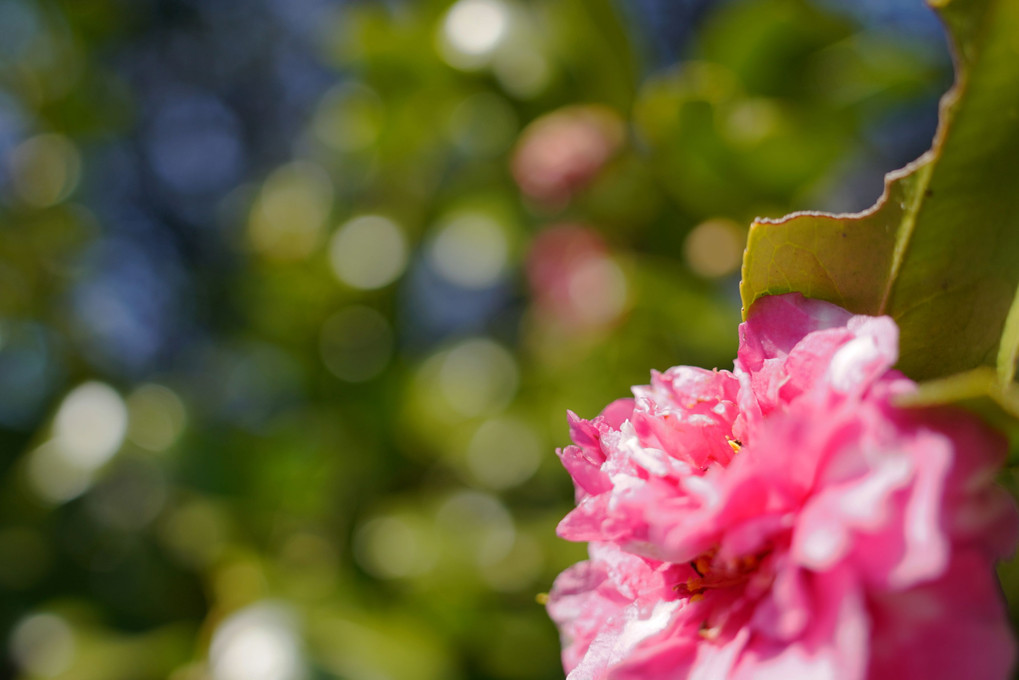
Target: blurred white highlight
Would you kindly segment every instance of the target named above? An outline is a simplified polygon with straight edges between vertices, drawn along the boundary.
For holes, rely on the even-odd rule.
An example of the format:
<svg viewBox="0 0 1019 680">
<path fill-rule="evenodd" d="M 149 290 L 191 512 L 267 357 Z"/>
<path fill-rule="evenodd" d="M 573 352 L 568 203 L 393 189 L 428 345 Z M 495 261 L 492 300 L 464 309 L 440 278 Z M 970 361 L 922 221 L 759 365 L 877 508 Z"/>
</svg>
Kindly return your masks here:
<svg viewBox="0 0 1019 680">
<path fill-rule="evenodd" d="M 499 46 L 508 32 L 510 21 L 510 14 L 505 4 L 496 0 L 460 0 L 450 8 L 443 21 L 440 34 L 440 48 L 442 55 L 449 64 L 457 68 L 468 70 L 479 68 L 487 64 L 490 56 Z"/>
<path fill-rule="evenodd" d="M 212 680 L 302 680 L 306 674 L 293 614 L 281 604 L 262 602 L 242 609 L 226 619 L 217 629 L 212 638 L 209 655 Z"/>
<path fill-rule="evenodd" d="M 331 240 L 329 251 L 330 263 L 334 273 L 339 280 L 355 288 L 366 290 L 378 289 L 392 282 L 402 274 L 406 265 L 408 249 L 404 235 L 400 228 L 388 218 L 376 215 L 366 215 L 352 219 L 340 227 Z"/>
<path fill-rule="evenodd" d="M 70 627 L 64 619 L 56 615 L 48 613 L 38 613 L 27 616 L 17 623 L 10 637 L 9 647 L 11 655 L 18 666 L 33 676 L 50 678 L 60 675 L 69 669 L 74 660 L 76 648 L 74 636 Z"/>
<path fill-rule="evenodd" d="M 439 375 L 439 391 L 452 409 L 462 416 L 471 417 L 500 411 L 509 404 L 516 392 L 519 379 L 517 366 L 511 354 L 499 344 L 489 339 L 476 338 L 463 341 L 448 352 L 442 362 Z"/>
<path fill-rule="evenodd" d="M 54 423 L 55 440 L 70 460 L 84 468 L 94 469 L 107 462 L 120 447 L 126 433 L 128 422 L 127 408 L 119 394 L 106 384 L 93 381 L 80 385 L 66 396 L 57 413 Z"/>
<path fill-rule="evenodd" d="M 50 502 L 61 503 L 80 495 L 91 485 L 94 472 L 110 460 L 122 445 L 128 427 L 128 412 L 124 401 L 114 389 L 105 384 L 93 381 L 78 386 L 65 397 L 58 410 L 52 428 L 52 439 L 42 444 L 30 454 L 27 463 L 27 472 L 30 483 L 39 495 Z"/>
<path fill-rule="evenodd" d="M 442 226 L 431 246 L 428 255 L 433 266 L 448 281 L 464 288 L 483 289 L 497 282 L 504 272 L 508 257 L 508 243 L 501 227 L 494 219 L 482 213 L 469 212 L 455 216 Z"/>
</svg>

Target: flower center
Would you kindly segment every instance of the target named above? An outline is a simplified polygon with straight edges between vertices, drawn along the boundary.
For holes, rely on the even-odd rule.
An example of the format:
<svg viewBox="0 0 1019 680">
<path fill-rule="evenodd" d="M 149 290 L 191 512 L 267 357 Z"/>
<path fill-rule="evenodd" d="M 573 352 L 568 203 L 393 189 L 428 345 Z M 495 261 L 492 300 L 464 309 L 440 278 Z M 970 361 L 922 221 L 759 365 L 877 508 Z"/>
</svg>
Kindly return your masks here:
<svg viewBox="0 0 1019 680">
<path fill-rule="evenodd" d="M 689 564 L 695 575 L 688 578 L 685 583 L 681 583 L 676 586 L 677 590 L 696 596 L 709 589 L 724 588 L 742 583 L 756 570 L 764 555 L 752 555 L 726 560 L 718 560 L 717 555 L 717 547 L 712 549 L 692 560 Z"/>
</svg>

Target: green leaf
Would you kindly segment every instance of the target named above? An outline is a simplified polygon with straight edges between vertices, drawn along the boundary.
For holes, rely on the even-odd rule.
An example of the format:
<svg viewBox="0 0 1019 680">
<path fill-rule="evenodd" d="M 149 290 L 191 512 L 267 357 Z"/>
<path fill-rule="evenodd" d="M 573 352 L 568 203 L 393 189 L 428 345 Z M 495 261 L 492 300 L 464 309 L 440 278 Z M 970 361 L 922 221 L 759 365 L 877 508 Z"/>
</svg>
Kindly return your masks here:
<svg viewBox="0 0 1019 680">
<path fill-rule="evenodd" d="M 999 376 L 1011 381 L 1019 348 L 1019 311 L 1014 310 L 1019 282 L 1019 3 L 1014 0 L 942 0 L 936 4 L 953 38 L 957 71 L 955 87 L 942 99 L 940 124 L 932 149 L 913 164 L 888 176 L 884 195 L 872 209 L 852 216 L 801 212 L 776 221 L 760 220 L 752 224 L 744 260 L 741 293 L 745 311 L 760 296 L 795 291 L 834 302 L 857 313 L 892 315 L 901 330 L 901 369 L 915 379 L 935 378 L 998 362 Z"/>
</svg>

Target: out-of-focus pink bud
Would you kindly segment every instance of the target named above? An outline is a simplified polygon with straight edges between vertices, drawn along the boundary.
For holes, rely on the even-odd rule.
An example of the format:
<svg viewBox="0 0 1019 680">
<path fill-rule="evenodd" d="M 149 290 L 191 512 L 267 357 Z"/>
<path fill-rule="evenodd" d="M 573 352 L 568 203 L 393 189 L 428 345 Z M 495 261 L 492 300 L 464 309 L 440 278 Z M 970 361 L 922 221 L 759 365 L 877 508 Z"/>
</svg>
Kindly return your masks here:
<svg viewBox="0 0 1019 680">
<path fill-rule="evenodd" d="M 524 195 L 542 203 L 555 206 L 567 203 L 577 191 L 587 185 L 603 167 L 620 149 L 625 139 L 625 126 L 620 116 L 609 108 L 599 105 L 577 105 L 556 110 L 533 121 L 522 133 L 512 158 L 512 173 Z"/>
<path fill-rule="evenodd" d="M 561 325 L 577 330 L 591 330 L 609 325 L 615 321 L 625 309 L 627 298 L 626 279 L 600 235 L 591 228 L 577 224 L 563 224 L 546 229 L 535 238 L 527 258 L 526 270 L 534 301 L 539 313 Z"/>
</svg>

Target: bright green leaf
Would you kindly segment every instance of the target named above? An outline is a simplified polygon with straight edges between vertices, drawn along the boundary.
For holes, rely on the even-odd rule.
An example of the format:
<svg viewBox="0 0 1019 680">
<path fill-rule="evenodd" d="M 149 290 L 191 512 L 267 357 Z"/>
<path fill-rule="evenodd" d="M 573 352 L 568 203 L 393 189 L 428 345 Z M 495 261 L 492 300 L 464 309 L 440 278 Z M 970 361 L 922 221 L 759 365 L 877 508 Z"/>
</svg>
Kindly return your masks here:
<svg viewBox="0 0 1019 680">
<path fill-rule="evenodd" d="M 760 296 L 795 291 L 834 302 L 855 312 L 891 315 L 901 327 L 901 369 L 914 378 L 936 378 L 1000 361 L 999 374 L 1011 380 L 1019 347 L 1019 317 L 1006 324 L 1019 282 L 1019 4 L 1015 0 L 943 0 L 936 3 L 953 36 L 958 67 L 955 87 L 943 98 L 939 130 L 931 150 L 911 166 L 888 176 L 885 193 L 872 209 L 855 215 L 794 214 L 775 222 L 760 220 L 751 227 L 740 287 L 745 310 Z"/>
</svg>

